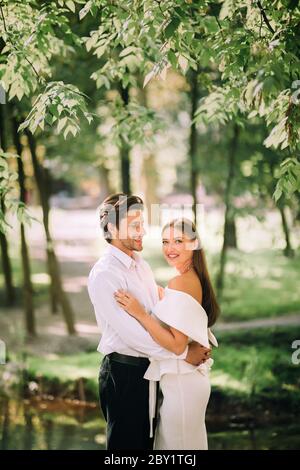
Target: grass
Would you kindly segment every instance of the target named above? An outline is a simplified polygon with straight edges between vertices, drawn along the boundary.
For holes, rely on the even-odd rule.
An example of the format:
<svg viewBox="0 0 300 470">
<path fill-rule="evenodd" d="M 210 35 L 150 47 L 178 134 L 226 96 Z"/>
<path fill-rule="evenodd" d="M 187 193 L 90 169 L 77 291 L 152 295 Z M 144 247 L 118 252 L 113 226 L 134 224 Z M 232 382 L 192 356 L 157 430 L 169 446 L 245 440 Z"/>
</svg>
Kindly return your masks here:
<svg viewBox="0 0 300 470">
<path fill-rule="evenodd" d="M 78 383 L 79 379 L 83 379 L 86 398 L 92 400 L 97 401 L 98 397 L 98 372 L 102 357 L 98 352 L 87 352 L 73 355 L 51 355 L 43 359 L 37 356 L 28 356 L 26 366 L 28 379 L 42 383 L 42 389 L 48 389 L 49 393 L 56 395 L 65 395 L 78 398 Z"/>
<path fill-rule="evenodd" d="M 262 396 L 277 400 L 281 397 L 285 399 L 300 401 L 300 389 L 299 366 L 292 364 L 291 359 L 292 352 L 291 345 L 294 340 L 300 338 L 300 328 L 289 328 L 275 327 L 232 333 L 225 332 L 218 334 L 220 347 L 213 350 L 214 363 L 211 374 L 212 382 L 212 389 L 220 391 L 225 394 L 245 399 Z M 44 384 L 55 384 L 55 389 L 59 389 L 59 384 L 74 385 L 78 379 L 83 378 L 90 397 L 97 400 L 98 395 L 97 386 L 98 371 L 101 358 L 98 352 L 88 352 L 69 356 L 56 356 L 52 355 L 47 358 L 28 356 L 27 361 L 28 374 L 31 379 L 37 380 L 37 377 L 42 377 Z"/>
<path fill-rule="evenodd" d="M 234 251 L 230 253 L 227 268 L 227 273 L 222 306 L 222 318 L 226 320 L 246 320 L 287 314 L 293 312 L 300 312 L 299 280 L 300 278 L 300 255 L 298 252 L 294 259 L 288 259 L 282 255 L 281 251 L 271 250 L 251 253 L 248 254 Z"/>
<path fill-rule="evenodd" d="M 294 340 L 300 338 L 300 327 L 288 327 L 284 328 L 274 327 L 239 332 L 218 334 L 219 348 L 214 350 L 214 356 L 215 364 L 212 371 L 212 382 L 215 386 L 227 389 L 231 392 L 235 390 L 247 394 L 245 395 L 265 394 L 276 397 L 290 392 L 296 394 L 300 400 L 300 389 L 299 366 L 292 363 L 292 355 L 294 351 L 291 346 Z"/>
<path fill-rule="evenodd" d="M 56 378 L 60 381 L 69 380 L 73 381 L 83 377 L 87 379 L 94 379 L 101 362 L 101 355 L 97 352 L 88 352 L 72 355 L 64 355 L 60 356 L 56 355 L 52 355 L 43 359 L 37 356 L 28 356 L 28 368 L 29 372 L 35 375 L 39 375 L 49 379 Z"/>
<path fill-rule="evenodd" d="M 43 359 L 37 356 L 28 356 L 27 361 L 28 370 L 30 374 L 44 377 L 50 379 L 55 378 L 62 382 L 72 380 L 72 381 L 77 380 L 80 378 L 93 379 L 97 376 L 97 371 L 99 368 L 101 361 L 101 355 L 97 352 L 87 352 L 73 355 L 52 355 Z"/>
</svg>

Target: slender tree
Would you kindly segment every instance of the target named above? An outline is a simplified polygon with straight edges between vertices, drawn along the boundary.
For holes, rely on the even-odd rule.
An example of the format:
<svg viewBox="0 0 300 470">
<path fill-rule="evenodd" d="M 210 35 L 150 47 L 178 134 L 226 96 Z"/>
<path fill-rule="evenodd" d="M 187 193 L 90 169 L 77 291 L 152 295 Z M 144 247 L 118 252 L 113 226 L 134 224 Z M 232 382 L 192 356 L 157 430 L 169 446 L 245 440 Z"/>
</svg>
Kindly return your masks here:
<svg viewBox="0 0 300 470">
<path fill-rule="evenodd" d="M 28 245 L 26 240 L 25 225 L 21 220 L 20 224 L 21 246 L 21 255 L 23 275 L 23 292 L 25 316 L 26 333 L 34 337 L 36 334 L 36 324 L 34 311 L 33 288 L 31 278 L 31 272 Z M 13 139 L 17 154 L 19 158 L 17 158 L 18 170 L 18 179 L 20 191 L 20 202 L 25 205 L 27 203 L 26 196 L 25 175 L 22 157 L 22 146 L 19 133 L 18 132 L 19 123 L 14 115 L 11 118 Z"/>
<path fill-rule="evenodd" d="M 233 129 L 233 135 L 230 148 L 229 146 L 228 165 L 228 173 L 226 183 L 225 193 L 224 197 L 225 211 L 224 219 L 223 242 L 221 253 L 220 262 L 220 266 L 219 273 L 217 279 L 217 287 L 219 296 L 221 296 L 224 285 L 224 280 L 226 261 L 227 256 L 230 221 L 232 218 L 231 214 L 233 209 L 232 202 L 232 188 L 234 181 L 236 159 L 238 144 L 239 132 L 239 128 L 237 124 L 234 124 Z"/>
<path fill-rule="evenodd" d="M 158 171 L 157 171 L 155 155 L 153 151 L 145 146 L 145 148 L 143 148 L 141 157 L 142 159 L 142 189 L 145 195 L 145 202 L 147 210 L 149 224 L 153 223 L 151 220 L 152 212 L 152 205 L 158 203 L 157 189 L 158 187 Z M 142 106 L 149 109 L 149 103 L 148 88 L 142 86 L 142 78 L 140 75 L 138 78 L 138 84 L 139 100 Z"/>
<path fill-rule="evenodd" d="M 0 230 L 1 261 L 2 269 L 4 277 L 5 288 L 6 302 L 7 306 L 12 306 L 15 302 L 15 290 L 13 282 L 13 278 L 12 267 L 10 258 L 9 253 L 9 246 L 6 234 Z M 6 110 L 7 106 L 4 104 L 0 104 L 0 148 L 2 148 L 3 152 L 7 152 L 7 119 Z M 1 196 L 0 201 L 0 209 L 4 215 L 5 213 L 5 206 L 4 201 Z"/>
<path fill-rule="evenodd" d="M 286 215 L 286 209 L 284 205 L 280 202 L 278 205 L 278 208 L 281 216 L 282 226 L 286 244 L 284 251 L 285 256 L 292 258 L 294 255 L 294 251 L 291 244 L 290 237 L 290 231 L 288 221 Z"/>
<path fill-rule="evenodd" d="M 191 70 L 189 76 L 190 92 L 191 110 L 190 114 L 191 124 L 189 142 L 190 171 L 190 176 L 191 190 L 193 201 L 193 211 L 195 219 L 195 223 L 197 223 L 197 194 L 198 178 L 197 155 L 197 145 L 198 141 L 197 136 L 197 128 L 195 123 L 194 118 L 198 105 L 199 96 L 198 77 L 198 72 L 194 70 Z"/>
<path fill-rule="evenodd" d="M 69 334 L 76 334 L 73 311 L 69 300 L 63 288 L 59 264 L 55 253 L 54 246 L 49 226 L 49 213 L 50 211 L 48 193 L 45 175 L 44 174 L 43 169 L 38 160 L 36 150 L 36 143 L 34 137 L 29 130 L 25 131 L 27 137 L 31 155 L 34 172 L 35 180 L 37 186 L 43 213 L 43 224 L 46 238 L 47 248 L 48 269 L 50 274 L 55 297 L 61 306 L 63 314 Z"/>
<path fill-rule="evenodd" d="M 127 194 L 131 194 L 130 170 L 130 146 L 121 135 L 120 161 L 121 167 L 121 171 L 122 191 Z M 129 103 L 129 87 L 124 87 L 121 83 L 119 86 L 119 91 L 123 102 L 124 108 L 127 108 Z"/>
</svg>

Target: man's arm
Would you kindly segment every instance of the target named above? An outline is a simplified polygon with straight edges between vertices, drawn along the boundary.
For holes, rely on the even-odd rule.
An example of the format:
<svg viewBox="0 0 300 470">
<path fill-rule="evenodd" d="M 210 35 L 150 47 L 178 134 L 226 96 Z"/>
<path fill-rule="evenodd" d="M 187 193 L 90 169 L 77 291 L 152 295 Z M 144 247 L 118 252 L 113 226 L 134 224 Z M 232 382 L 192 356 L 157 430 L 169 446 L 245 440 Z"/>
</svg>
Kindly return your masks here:
<svg viewBox="0 0 300 470">
<path fill-rule="evenodd" d="M 185 359 L 187 352 L 187 348 L 182 355 L 177 355 L 161 347 L 155 342 L 151 336 L 140 324 L 137 320 L 133 318 L 122 309 L 118 305 L 113 295 L 118 289 L 126 287 L 121 285 L 120 279 L 112 273 L 99 272 L 91 282 L 92 298 L 96 316 L 99 317 L 99 322 L 101 325 L 101 317 L 105 319 L 127 345 L 138 352 L 150 357 L 161 358 L 176 358 Z"/>
</svg>

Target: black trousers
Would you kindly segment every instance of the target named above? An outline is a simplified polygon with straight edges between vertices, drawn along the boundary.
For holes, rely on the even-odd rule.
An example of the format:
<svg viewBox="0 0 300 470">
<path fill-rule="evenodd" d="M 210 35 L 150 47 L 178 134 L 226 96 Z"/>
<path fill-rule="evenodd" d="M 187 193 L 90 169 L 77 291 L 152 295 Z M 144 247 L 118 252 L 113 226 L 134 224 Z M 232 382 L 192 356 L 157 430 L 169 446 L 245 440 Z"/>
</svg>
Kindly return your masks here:
<svg viewBox="0 0 300 470">
<path fill-rule="evenodd" d="M 153 438 L 149 437 L 150 433 L 149 412 L 149 382 L 143 376 L 150 362 L 146 361 L 139 365 L 126 364 L 117 362 L 108 355 L 103 358 L 100 369 L 99 376 L 99 387 L 100 405 L 107 424 L 107 450 L 114 450 L 129 449 L 133 450 L 142 449 L 153 449 Z"/>
</svg>

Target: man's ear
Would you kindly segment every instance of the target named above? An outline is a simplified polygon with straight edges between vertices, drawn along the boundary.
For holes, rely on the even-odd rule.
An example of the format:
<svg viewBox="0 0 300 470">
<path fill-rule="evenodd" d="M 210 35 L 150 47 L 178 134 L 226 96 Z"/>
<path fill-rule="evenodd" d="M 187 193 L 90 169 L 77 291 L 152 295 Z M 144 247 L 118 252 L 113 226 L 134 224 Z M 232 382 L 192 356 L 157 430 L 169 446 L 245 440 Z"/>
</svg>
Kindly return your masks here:
<svg viewBox="0 0 300 470">
<path fill-rule="evenodd" d="M 107 228 L 111 236 L 111 239 L 116 239 L 117 237 L 117 235 L 118 231 L 116 226 L 110 222 L 107 224 Z"/>
</svg>

